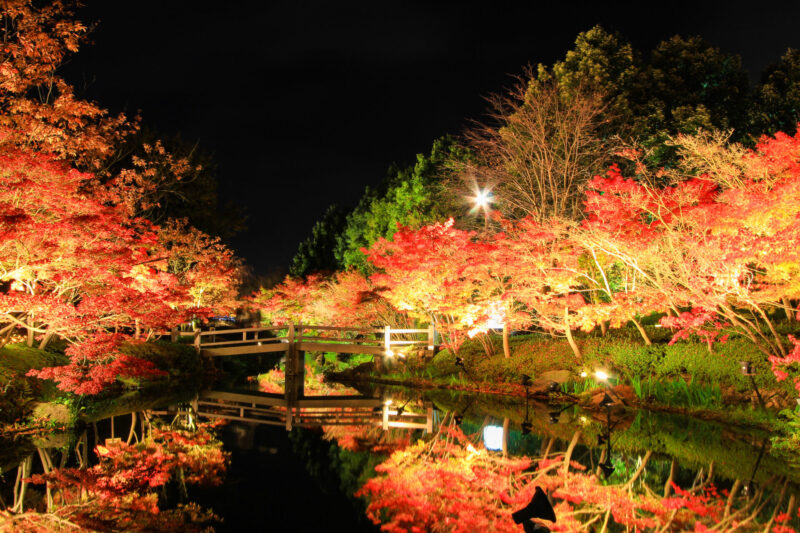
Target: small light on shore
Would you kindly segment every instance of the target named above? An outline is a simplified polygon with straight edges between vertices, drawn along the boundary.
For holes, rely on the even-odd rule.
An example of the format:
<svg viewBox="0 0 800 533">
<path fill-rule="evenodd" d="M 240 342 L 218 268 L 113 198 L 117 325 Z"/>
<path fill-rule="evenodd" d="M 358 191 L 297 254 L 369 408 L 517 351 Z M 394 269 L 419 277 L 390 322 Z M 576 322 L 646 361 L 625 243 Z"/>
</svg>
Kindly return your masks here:
<svg viewBox="0 0 800 533">
<path fill-rule="evenodd" d="M 597 370 L 596 372 L 595 370 L 595 375 L 599 380 L 604 381 L 608 380 L 609 376 L 605 371 L 601 370 Z"/>
</svg>

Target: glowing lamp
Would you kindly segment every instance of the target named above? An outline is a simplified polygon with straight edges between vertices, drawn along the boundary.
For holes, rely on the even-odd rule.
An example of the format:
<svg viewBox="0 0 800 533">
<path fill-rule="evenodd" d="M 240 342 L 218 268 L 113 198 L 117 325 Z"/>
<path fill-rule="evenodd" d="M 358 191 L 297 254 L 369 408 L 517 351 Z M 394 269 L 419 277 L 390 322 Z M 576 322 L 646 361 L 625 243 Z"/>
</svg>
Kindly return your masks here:
<svg viewBox="0 0 800 533">
<path fill-rule="evenodd" d="M 486 209 L 493 200 L 490 190 L 486 189 L 479 189 L 476 193 L 475 197 L 473 197 L 473 201 L 476 207 Z"/>
<path fill-rule="evenodd" d="M 503 444 L 503 438 L 504 434 L 502 426 L 497 426 L 493 425 L 484 427 L 483 436 L 484 445 L 487 449 L 495 451 L 502 450 Z"/>
<path fill-rule="evenodd" d="M 585 378 L 589 375 L 588 374 L 585 370 L 581 372 L 580 377 Z"/>
<path fill-rule="evenodd" d="M 597 370 L 596 372 L 595 370 L 595 375 L 599 380 L 604 381 L 608 380 L 609 376 L 605 371 L 601 370 Z"/>
<path fill-rule="evenodd" d="M 746 376 L 753 374 L 752 370 L 752 366 L 750 361 L 740 361 L 740 365 L 741 373 Z"/>
</svg>

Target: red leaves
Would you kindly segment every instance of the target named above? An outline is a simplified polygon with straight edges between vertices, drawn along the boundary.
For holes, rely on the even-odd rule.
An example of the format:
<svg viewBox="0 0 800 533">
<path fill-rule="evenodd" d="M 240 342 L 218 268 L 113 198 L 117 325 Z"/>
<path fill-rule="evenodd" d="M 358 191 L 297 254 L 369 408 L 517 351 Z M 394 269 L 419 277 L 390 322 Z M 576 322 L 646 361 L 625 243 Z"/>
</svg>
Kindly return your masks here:
<svg viewBox="0 0 800 533">
<path fill-rule="evenodd" d="M 120 442 L 112 445 L 95 447 L 100 463 L 88 469 L 66 468 L 56 469 L 48 474 L 32 476 L 33 483 L 48 483 L 48 489 L 61 494 L 62 508 L 52 511 L 57 515 L 63 513 L 72 522 L 92 530 L 163 531 L 169 530 L 192 531 L 204 530 L 199 523 L 214 516 L 195 506 L 165 511 L 159 508 L 157 490 L 177 475 L 184 483 L 205 486 L 219 485 L 227 467 L 227 456 L 209 431 L 210 425 L 201 424 L 196 432 L 156 427 L 152 427 L 152 437 L 142 443 L 131 445 Z"/>
<path fill-rule="evenodd" d="M 791 335 L 787 335 L 793 346 L 792 351 L 783 357 L 775 356 L 769 356 L 772 371 L 778 381 L 782 381 L 789 377 L 789 371 L 793 377 L 795 389 L 800 393 L 800 341 Z"/>
<path fill-rule="evenodd" d="M 680 339 L 688 339 L 691 334 L 695 334 L 702 340 L 708 344 L 709 348 L 716 342 L 725 343 L 730 335 L 722 333 L 723 328 L 731 326 L 720 321 L 717 317 L 717 313 L 713 311 L 708 311 L 701 308 L 694 308 L 689 312 L 683 312 L 677 317 L 668 315 L 661 318 L 660 323 L 663 327 L 675 328 L 678 330 L 668 344 L 672 345 Z"/>
<path fill-rule="evenodd" d="M 108 388 L 120 378 L 152 378 L 165 374 L 150 362 L 121 353 L 118 347 L 125 341 L 134 342 L 121 335 L 101 333 L 84 342 L 67 347 L 66 353 L 70 358 L 70 363 L 62 366 L 49 367 L 38 370 L 30 370 L 27 375 L 56 381 L 59 389 L 77 394 L 97 394 Z"/>
</svg>

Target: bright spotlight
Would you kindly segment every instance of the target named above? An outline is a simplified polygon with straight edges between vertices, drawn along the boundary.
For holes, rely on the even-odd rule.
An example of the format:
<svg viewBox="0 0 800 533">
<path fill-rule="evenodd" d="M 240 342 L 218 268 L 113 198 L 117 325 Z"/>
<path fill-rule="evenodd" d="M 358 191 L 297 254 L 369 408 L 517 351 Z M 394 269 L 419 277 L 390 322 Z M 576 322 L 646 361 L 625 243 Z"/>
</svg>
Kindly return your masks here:
<svg viewBox="0 0 800 533">
<path fill-rule="evenodd" d="M 492 425 L 484 428 L 483 434 L 484 446 L 489 450 L 502 450 L 503 436 L 503 427 Z"/>
</svg>

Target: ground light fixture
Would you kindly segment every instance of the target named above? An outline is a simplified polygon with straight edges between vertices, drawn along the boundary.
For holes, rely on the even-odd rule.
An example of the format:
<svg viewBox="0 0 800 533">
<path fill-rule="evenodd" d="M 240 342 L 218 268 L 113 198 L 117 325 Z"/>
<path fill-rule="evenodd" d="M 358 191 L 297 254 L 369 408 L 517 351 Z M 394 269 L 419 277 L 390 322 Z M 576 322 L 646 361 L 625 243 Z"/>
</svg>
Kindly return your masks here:
<svg viewBox="0 0 800 533">
<path fill-rule="evenodd" d="M 532 519 L 541 519 L 550 521 L 556 523 L 556 516 L 550 500 L 540 486 L 536 486 L 534 495 L 529 503 L 523 508 L 512 513 L 512 518 L 515 524 L 523 524 L 524 531 L 550 531 L 542 524 L 538 524 Z M 528 529 L 537 526 L 544 529 Z"/>
<path fill-rule="evenodd" d="M 560 385 L 558 382 L 554 381 L 550 381 L 548 384 L 548 392 L 552 393 L 559 392 L 560 390 Z"/>
<path fill-rule="evenodd" d="M 604 393 L 604 395 L 599 405 L 606 408 L 609 408 L 615 404 L 615 401 L 610 397 L 608 393 Z"/>
<path fill-rule="evenodd" d="M 408 399 L 404 404 L 396 409 L 396 416 L 401 416 L 403 413 L 405 408 L 408 404 L 410 401 L 410 399 Z"/>
<path fill-rule="evenodd" d="M 549 424 L 556 424 L 559 422 L 561 413 L 570 408 L 572 406 L 568 404 L 558 410 L 555 410 L 548 412 L 549 420 Z M 581 417 L 582 419 L 581 421 L 585 423 L 585 417 Z"/>
<path fill-rule="evenodd" d="M 755 393 L 758 400 L 759 404 L 762 409 L 766 409 L 766 405 L 754 379 L 755 374 L 751 361 L 740 361 L 740 368 L 742 375 L 749 378 L 753 389 Z"/>
<path fill-rule="evenodd" d="M 607 381 L 610 377 L 608 373 L 603 370 L 596 370 L 595 372 L 595 376 L 601 381 Z"/>
<path fill-rule="evenodd" d="M 464 361 L 460 356 L 456 356 L 455 359 L 454 364 L 462 370 L 464 371 L 464 373 L 471 377 L 470 374 L 466 368 Z"/>
</svg>

